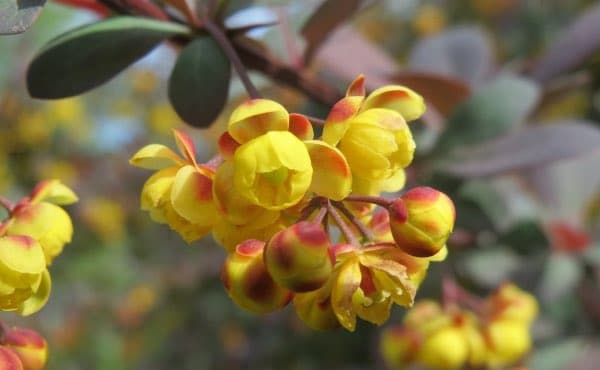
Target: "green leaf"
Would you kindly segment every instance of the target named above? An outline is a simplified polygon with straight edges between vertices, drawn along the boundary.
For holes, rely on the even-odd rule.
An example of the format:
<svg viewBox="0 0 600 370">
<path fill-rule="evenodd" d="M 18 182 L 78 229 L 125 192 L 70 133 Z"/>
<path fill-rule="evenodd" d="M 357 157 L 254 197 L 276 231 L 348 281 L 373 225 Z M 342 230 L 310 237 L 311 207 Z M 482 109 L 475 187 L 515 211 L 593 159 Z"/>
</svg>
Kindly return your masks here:
<svg viewBox="0 0 600 370">
<path fill-rule="evenodd" d="M 503 75 L 484 86 L 476 92 L 466 101 L 459 106 L 449 120 L 445 130 L 440 136 L 436 145 L 436 151 L 439 155 L 459 146 L 468 145 L 493 138 L 506 132 L 516 124 L 524 120 L 537 103 L 540 94 L 538 85 L 528 80 L 508 75 Z"/>
<path fill-rule="evenodd" d="M 96 87 L 109 80 L 130 65 L 145 55 L 167 38 L 188 33 L 190 31 L 185 27 L 171 23 L 129 16 L 110 18 L 106 20 L 80 27 L 61 35 L 48 43 L 38 54 L 31 63 L 27 72 L 27 86 L 31 96 L 44 99 L 54 99 L 68 97 L 80 94 Z"/>
<path fill-rule="evenodd" d="M 542 299 L 547 302 L 555 301 L 573 291 L 583 275 L 583 266 L 575 256 L 559 253 L 552 253 L 546 264 L 540 283 L 539 290 L 539 294 Z"/>
<path fill-rule="evenodd" d="M 533 370 L 563 370 L 586 350 L 586 343 L 580 338 L 571 338 L 559 342 L 550 344 L 537 348 L 527 362 L 527 367 Z"/>
<path fill-rule="evenodd" d="M 600 129 L 594 126 L 592 122 L 580 121 L 565 121 L 549 125 L 532 125 L 516 132 L 478 145 L 461 151 L 444 165 L 442 170 L 457 176 L 470 177 L 488 176 L 516 170 L 526 170 L 543 166 L 559 161 L 580 157 L 595 152 L 600 145 Z"/>
<path fill-rule="evenodd" d="M 24 32 L 36 21 L 45 4 L 46 0 L 29 0 L 25 1 L 21 0 L 0 0 L 0 35 L 5 34 L 16 34 Z"/>
<path fill-rule="evenodd" d="M 230 61 L 219 46 L 211 37 L 200 37 L 189 44 L 181 53 L 170 76 L 168 94 L 171 102 L 175 110 L 184 121 L 196 127 L 207 127 L 216 119 L 222 110 L 227 100 L 231 73 Z"/>
<path fill-rule="evenodd" d="M 508 249 L 502 246 L 496 246 L 482 250 L 478 250 L 472 253 L 462 260 L 464 270 L 471 278 L 482 286 L 488 288 L 493 288 L 502 282 L 508 280 L 514 272 L 518 270 L 520 263 L 518 256 Z"/>
</svg>

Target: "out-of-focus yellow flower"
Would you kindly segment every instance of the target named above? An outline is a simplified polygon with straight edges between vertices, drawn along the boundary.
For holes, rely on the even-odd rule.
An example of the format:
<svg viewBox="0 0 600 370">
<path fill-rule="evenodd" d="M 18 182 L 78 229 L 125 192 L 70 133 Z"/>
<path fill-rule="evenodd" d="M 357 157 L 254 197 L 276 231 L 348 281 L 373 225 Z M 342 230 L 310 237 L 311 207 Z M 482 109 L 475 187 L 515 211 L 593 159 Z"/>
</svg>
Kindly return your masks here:
<svg viewBox="0 0 600 370">
<path fill-rule="evenodd" d="M 107 242 L 121 240 L 125 234 L 125 226 L 126 216 L 122 205 L 116 201 L 103 197 L 94 197 L 88 199 L 82 203 L 82 216 L 83 220 L 94 233 L 103 240 Z"/>
<path fill-rule="evenodd" d="M 165 102 L 163 103 L 159 103 L 151 106 L 148 113 L 147 121 L 151 129 L 158 134 L 167 136 L 177 127 L 181 124 L 181 120 L 170 104 Z"/>
<path fill-rule="evenodd" d="M 72 163 L 68 161 L 58 160 L 48 160 L 40 163 L 39 172 L 39 178 L 50 178 L 57 179 L 69 186 L 73 186 L 77 180 L 79 173 L 76 167 Z"/>
<path fill-rule="evenodd" d="M 37 147 L 47 145 L 55 126 L 45 118 L 42 112 L 36 111 L 30 112 L 23 112 L 19 115 L 16 127 L 16 139 L 18 143 L 15 145 L 20 145 L 27 148 Z"/>
<path fill-rule="evenodd" d="M 291 133 L 286 131 L 270 131 L 243 144 L 236 150 L 233 161 L 234 165 L 234 187 L 238 192 L 252 203 L 271 210 L 280 210 L 291 206 L 299 202 L 308 190 L 312 179 L 313 171 L 309 154 L 304 144 L 295 136 Z"/>
<path fill-rule="evenodd" d="M 509 319 L 500 319 L 494 320 L 487 325 L 484 332 L 485 339 L 488 346 L 487 365 L 494 368 L 513 364 L 531 350 L 531 339 L 528 323 L 519 320 Z"/>
<path fill-rule="evenodd" d="M 350 331 L 354 331 L 356 324 L 356 316 L 373 323 L 380 325 L 388 319 L 392 303 L 404 306 L 412 305 L 416 289 L 410 280 L 405 266 L 386 257 L 386 253 L 393 252 L 391 247 L 370 247 L 360 249 L 352 248 L 337 254 L 335 267 L 332 276 L 333 281 L 331 297 L 331 304 L 340 324 Z"/>
<path fill-rule="evenodd" d="M 38 241 L 42 247 L 48 266 L 55 257 L 62 252 L 65 244 L 71 241 L 73 230 L 72 222 L 69 215 L 59 205 L 66 205 L 78 201 L 77 196 L 67 187 L 57 180 L 43 181 L 35 188 L 29 197 L 24 199 L 16 205 L 11 214 L 6 231 L 7 235 L 27 235 Z"/>
<path fill-rule="evenodd" d="M 427 4 L 419 7 L 412 21 L 412 26 L 414 30 L 418 35 L 425 36 L 431 35 L 439 32 L 446 27 L 447 20 L 443 9 L 439 6 L 431 4 Z"/>
<path fill-rule="evenodd" d="M 150 70 L 134 70 L 132 74 L 131 85 L 134 91 L 144 94 L 148 94 L 153 92 L 157 89 L 159 81 L 156 73 Z"/>
<path fill-rule="evenodd" d="M 86 114 L 82 98 L 78 97 L 74 97 L 76 98 L 62 99 L 49 102 L 45 105 L 46 109 L 46 119 L 57 123 L 59 127 L 64 127 L 68 128 L 80 124 L 86 119 Z"/>
</svg>

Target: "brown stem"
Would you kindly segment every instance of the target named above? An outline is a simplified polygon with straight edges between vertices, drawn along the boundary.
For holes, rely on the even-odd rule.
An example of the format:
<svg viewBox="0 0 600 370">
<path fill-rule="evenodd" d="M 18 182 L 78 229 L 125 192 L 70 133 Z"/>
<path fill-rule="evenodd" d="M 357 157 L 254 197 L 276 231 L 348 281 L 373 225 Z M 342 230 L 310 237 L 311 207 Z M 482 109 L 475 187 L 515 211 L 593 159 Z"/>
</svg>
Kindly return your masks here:
<svg viewBox="0 0 600 370">
<path fill-rule="evenodd" d="M 356 246 L 360 246 L 359 242 L 355 235 L 348 225 L 343 219 L 342 217 L 328 200 L 327 205 L 328 214 L 330 215 L 345 237 L 348 243 Z"/>
<path fill-rule="evenodd" d="M 232 64 L 244 86 L 249 96 L 254 99 L 261 98 L 260 94 L 250 79 L 246 68 L 242 62 L 238 54 L 222 29 L 210 19 L 206 18 L 204 20 L 204 27 L 220 46 Z"/>
<path fill-rule="evenodd" d="M 381 197 L 373 196 L 352 195 L 348 195 L 344 200 L 346 201 L 359 202 L 370 203 L 378 205 L 382 207 L 387 208 L 392 202 L 389 200 Z"/>
<path fill-rule="evenodd" d="M 4 208 L 10 213 L 12 210 L 14 206 L 10 201 L 5 198 L 1 196 L 0 197 L 0 206 Z"/>
<path fill-rule="evenodd" d="M 330 106 L 336 103 L 343 95 L 331 86 L 301 70 L 289 66 L 274 57 L 262 48 L 257 46 L 255 42 L 246 38 L 238 37 L 232 41 L 242 60 L 246 66 L 250 69 L 256 70 L 268 76 L 275 81 L 300 91 L 317 102 Z"/>
<path fill-rule="evenodd" d="M 315 117 L 304 114 L 303 115 L 312 123 L 320 126 L 324 126 L 325 122 L 325 120 Z"/>
<path fill-rule="evenodd" d="M 324 221 L 325 217 L 327 214 L 328 210 L 326 206 L 322 206 L 317 214 L 312 221 L 318 224 L 320 224 Z"/>
<path fill-rule="evenodd" d="M 344 216 L 358 229 L 364 238 L 370 241 L 374 240 L 374 236 L 371 230 L 364 225 L 342 202 L 334 201 L 332 203 L 337 209 L 341 211 Z"/>
<path fill-rule="evenodd" d="M 129 13 L 141 15 L 164 21 L 169 21 L 170 19 L 167 13 L 162 8 L 150 1 L 146 0 L 98 0 L 109 8 L 119 13 Z"/>
</svg>

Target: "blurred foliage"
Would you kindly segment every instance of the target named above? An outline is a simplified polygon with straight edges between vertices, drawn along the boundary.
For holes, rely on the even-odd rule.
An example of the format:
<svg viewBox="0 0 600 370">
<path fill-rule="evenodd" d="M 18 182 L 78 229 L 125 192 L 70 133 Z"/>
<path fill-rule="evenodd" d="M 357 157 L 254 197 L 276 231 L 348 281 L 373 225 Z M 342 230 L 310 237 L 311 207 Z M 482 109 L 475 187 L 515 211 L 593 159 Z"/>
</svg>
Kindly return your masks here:
<svg viewBox="0 0 600 370">
<path fill-rule="evenodd" d="M 484 295 L 503 281 L 512 280 L 538 297 L 543 312 L 534 326 L 535 350 L 525 362 L 534 370 L 593 368 L 600 355 L 600 275 L 600 133 L 599 4 L 589 0 L 535 2 L 518 0 L 404 1 L 386 0 L 366 4 L 341 30 L 314 47 L 313 66 L 323 80 L 340 87 L 361 71 L 376 85 L 396 80 L 414 88 L 429 101 L 429 113 L 413 127 L 420 149 L 407 183 L 426 183 L 447 192 L 456 202 L 458 218 L 447 264 L 433 266 L 418 298 L 439 298 L 442 275 L 455 274 L 463 286 Z M 199 130 L 182 124 L 167 99 L 168 74 L 175 62 L 175 51 L 164 45 L 109 83 L 79 97 L 53 101 L 39 101 L 26 97 L 23 73 L 36 50 L 53 36 L 96 17 L 49 3 L 36 24 L 26 33 L 0 39 L 0 193 L 15 200 L 41 179 L 57 178 L 76 189 L 81 201 L 69 209 L 75 221 L 75 238 L 51 269 L 55 285 L 48 306 L 36 316 L 25 319 L 6 315 L 12 322 L 37 328 L 50 342 L 50 369 L 348 369 L 382 369 L 377 348 L 378 328 L 362 323 L 354 335 L 346 332 L 318 333 L 305 328 L 288 310 L 259 318 L 240 311 L 227 297 L 217 276 L 225 254 L 209 238 L 190 246 L 140 212 L 138 195 L 146 174 L 129 167 L 126 160 L 144 142 L 170 143 L 170 128 L 181 128 L 193 137 L 203 160 L 211 157 L 230 105 L 210 128 Z M 265 14 L 278 16 L 280 25 L 250 32 L 285 61 L 296 62 L 302 24 L 319 4 L 315 1 L 255 1 L 262 12 L 245 15 L 258 23 Z M 314 115 L 324 114 L 319 102 L 309 101 L 296 92 L 258 79 L 261 92 L 294 110 Z M 234 80 L 229 93 L 229 105 L 242 98 L 240 83 Z M 397 309 L 393 314 L 398 322 L 404 313 Z"/>
</svg>

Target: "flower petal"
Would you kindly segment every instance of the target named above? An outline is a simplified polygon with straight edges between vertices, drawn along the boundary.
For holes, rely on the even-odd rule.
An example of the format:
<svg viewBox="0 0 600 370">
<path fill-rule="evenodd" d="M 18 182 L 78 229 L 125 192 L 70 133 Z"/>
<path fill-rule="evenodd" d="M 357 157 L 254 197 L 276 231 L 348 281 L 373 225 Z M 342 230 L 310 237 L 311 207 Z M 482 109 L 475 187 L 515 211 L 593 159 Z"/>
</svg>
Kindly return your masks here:
<svg viewBox="0 0 600 370">
<path fill-rule="evenodd" d="M 362 96 L 348 96 L 338 101 L 332 108 L 326 119 L 323 129 L 323 134 L 322 136 L 323 140 L 329 144 L 336 146 L 344 135 L 349 126 L 348 120 L 356 115 L 358 112 L 364 99 Z"/>
<path fill-rule="evenodd" d="M 293 113 L 289 114 L 289 131 L 301 140 L 312 140 L 314 137 L 314 132 L 313 127 L 311 123 L 307 117 L 302 114 Z"/>
<path fill-rule="evenodd" d="M 129 161 L 130 164 L 134 166 L 146 169 L 159 170 L 173 166 L 180 166 L 185 163 L 176 153 L 166 146 L 159 144 L 151 144 L 144 147 L 134 154 Z"/>
<path fill-rule="evenodd" d="M 237 142 L 242 144 L 266 133 L 272 131 L 287 131 L 289 126 L 288 112 L 284 107 L 275 101 L 264 99 L 251 99 L 238 106 L 231 114 L 228 124 L 228 132 Z"/>
<path fill-rule="evenodd" d="M 44 201 L 60 205 L 66 205 L 74 203 L 78 201 L 78 197 L 70 188 L 63 184 L 58 180 L 46 180 L 37 184 L 30 196 L 32 204 Z"/>
<path fill-rule="evenodd" d="M 47 302 L 49 298 L 51 291 L 51 278 L 48 270 L 44 270 L 42 274 L 42 278 L 39 286 L 32 296 L 23 302 L 18 308 L 16 312 L 23 316 L 27 316 L 32 314 L 40 310 Z"/>
<path fill-rule="evenodd" d="M 346 93 L 346 97 L 351 96 L 355 96 L 364 97 L 366 93 L 365 84 L 365 76 L 361 73 L 355 80 L 351 82 L 347 89 Z"/>
<path fill-rule="evenodd" d="M 179 130 L 173 129 L 174 139 L 175 137 L 176 144 L 180 152 L 188 161 L 188 163 L 196 165 L 196 151 L 194 143 L 192 139 L 187 135 Z"/>
<path fill-rule="evenodd" d="M 7 235 L 0 238 L 0 262 L 9 269 L 18 273 L 33 274 L 38 274 L 45 270 L 46 263 L 41 245 L 33 238 L 25 235 Z"/>
<path fill-rule="evenodd" d="M 367 97 L 361 109 L 363 111 L 374 108 L 384 108 L 393 110 L 401 114 L 406 121 L 411 121 L 417 119 L 424 113 L 426 108 L 423 98 L 414 91 L 406 87 L 398 85 L 388 85 L 375 90 Z"/>
<path fill-rule="evenodd" d="M 353 296 L 359 287 L 361 282 L 362 277 L 357 257 L 353 256 L 343 261 L 341 265 L 337 266 L 333 276 L 334 282 L 332 289 L 331 301 L 332 307 L 341 325 L 350 331 L 354 331 L 356 326 L 356 313 L 353 306 Z"/>
<path fill-rule="evenodd" d="M 313 175 L 310 190 L 322 196 L 335 200 L 341 200 L 349 194 L 352 188 L 352 176 L 350 168 L 344 156 L 339 150 L 323 141 L 317 140 L 305 141 L 308 152 L 310 156 L 313 169 Z"/>
<path fill-rule="evenodd" d="M 216 211 L 212 197 L 213 172 L 206 168 L 199 169 L 190 165 L 183 167 L 178 171 L 173 183 L 171 191 L 171 203 L 175 211 L 184 218 L 193 223 L 205 226 L 212 225 L 216 218 Z"/>
</svg>

